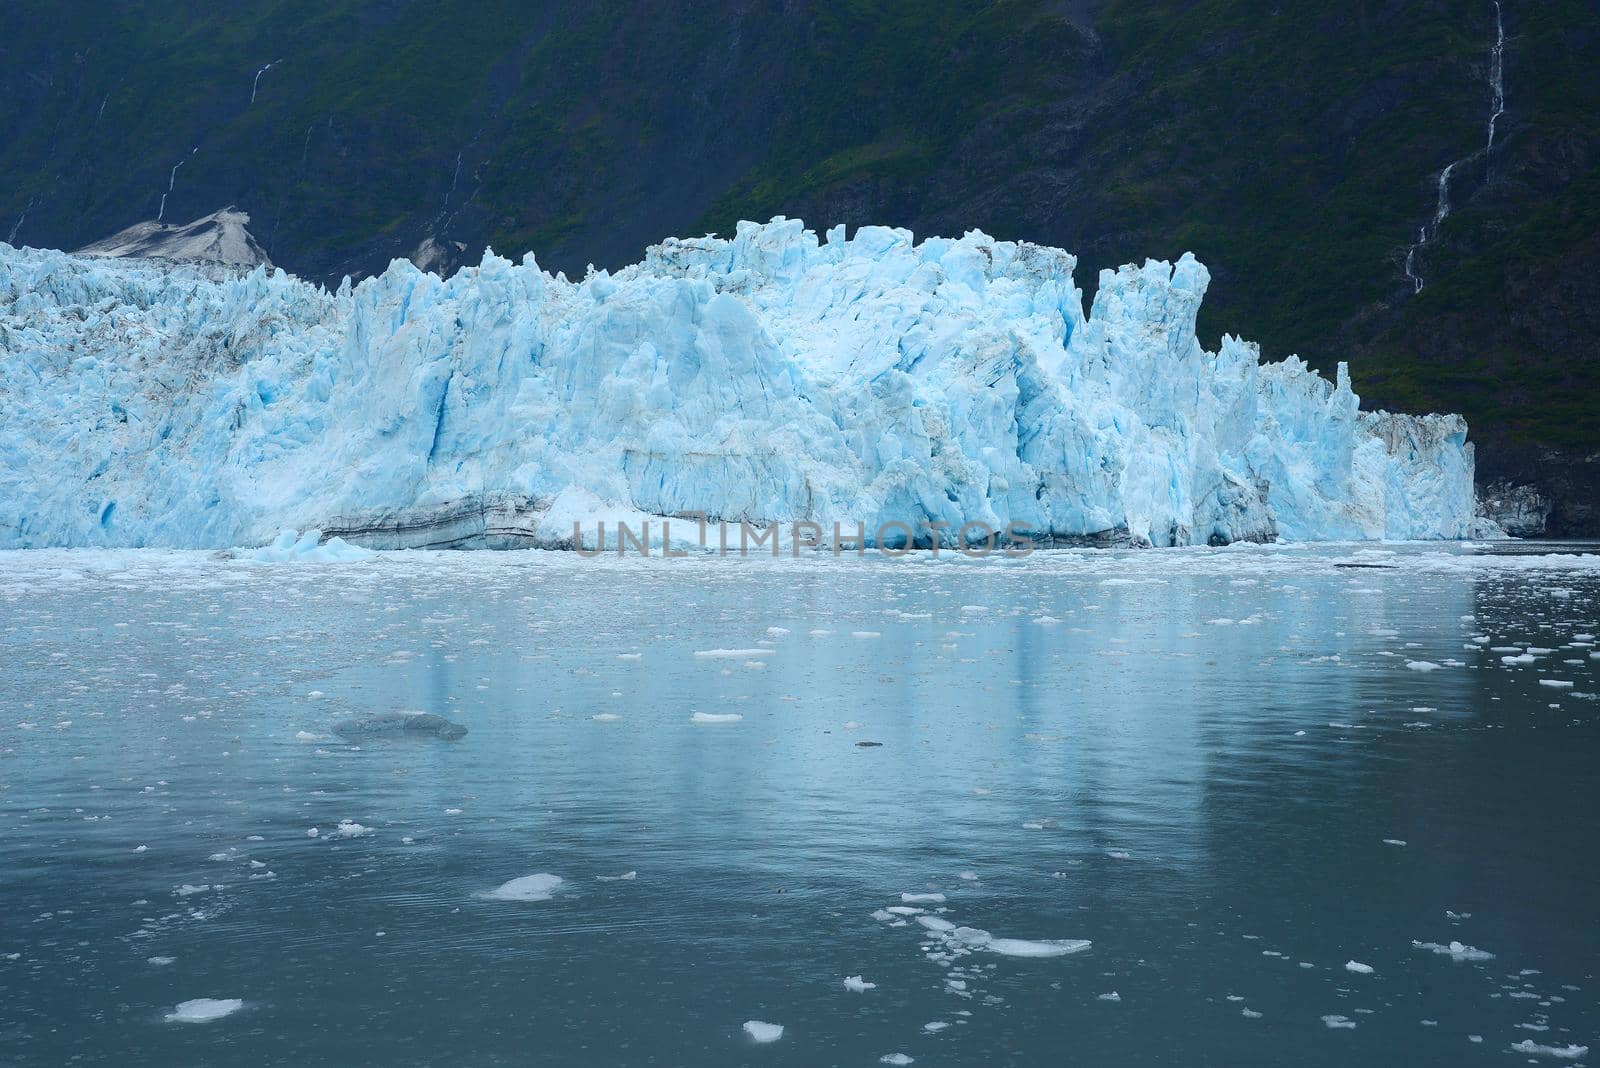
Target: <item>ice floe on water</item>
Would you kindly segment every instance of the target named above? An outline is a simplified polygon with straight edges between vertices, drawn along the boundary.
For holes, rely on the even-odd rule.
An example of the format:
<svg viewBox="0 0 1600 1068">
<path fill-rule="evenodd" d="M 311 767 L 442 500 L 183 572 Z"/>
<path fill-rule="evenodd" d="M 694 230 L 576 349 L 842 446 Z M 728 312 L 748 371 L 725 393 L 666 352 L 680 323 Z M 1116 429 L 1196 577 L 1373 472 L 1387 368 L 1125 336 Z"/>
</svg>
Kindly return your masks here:
<svg viewBox="0 0 1600 1068">
<path fill-rule="evenodd" d="M 228 999 L 200 998 L 179 1002 L 172 1012 L 165 1015 L 166 1022 L 195 1024 L 212 1022 L 233 1014 L 243 1008 L 243 999 Z"/>
<path fill-rule="evenodd" d="M 537 873 L 508 881 L 497 888 L 482 895 L 485 899 L 501 901 L 528 902 L 540 902 L 550 900 L 564 882 L 561 877 L 547 873 Z"/>
<path fill-rule="evenodd" d="M 1372 966 L 1353 960 L 1348 960 L 1344 966 L 1347 971 L 1357 974 L 1369 975 L 1374 973 L 1374 969 Z"/>
<path fill-rule="evenodd" d="M 883 1056 L 879 1058 L 879 1063 L 896 1066 L 903 1066 L 913 1064 L 915 1060 L 911 1056 L 902 1052 L 894 1052 Z"/>
<path fill-rule="evenodd" d="M 1355 1029 L 1357 1026 L 1356 1022 L 1343 1015 L 1335 1014 L 1328 1014 L 1321 1017 L 1322 1021 L 1327 1028 L 1336 1030 L 1341 1029 Z"/>
<path fill-rule="evenodd" d="M 1412 945 L 1417 948 L 1427 950 L 1436 954 L 1448 956 L 1457 961 L 1484 961 L 1494 959 L 1494 954 L 1457 941 L 1452 941 L 1446 944 L 1413 940 Z"/>
<path fill-rule="evenodd" d="M 1575 1061 L 1585 1056 L 1588 1052 L 1589 1047 L 1585 1045 L 1571 1044 L 1564 1046 L 1541 1045 L 1529 1038 L 1512 1044 L 1509 1048 L 1514 1052 L 1562 1060 Z"/>
<path fill-rule="evenodd" d="M 1033 940 L 987 937 L 974 942 L 981 948 L 997 954 L 1013 957 L 1055 957 L 1073 954 L 1089 949 L 1092 945 L 1091 940 L 1077 939 L 1057 939 Z M 977 935 L 982 936 L 988 932 L 977 931 Z"/>
<path fill-rule="evenodd" d="M 743 1025 L 743 1029 L 756 1043 L 765 1044 L 775 1042 L 781 1038 L 784 1032 L 784 1026 L 777 1024 L 755 1020 L 748 1020 Z"/>
<path fill-rule="evenodd" d="M 691 717 L 691 722 L 698 724 L 723 724 L 741 722 L 744 716 L 739 713 L 716 713 L 694 712 Z"/>
<path fill-rule="evenodd" d="M 303 533 L 292 530 L 284 530 L 269 544 L 260 548 L 235 550 L 242 558 L 258 562 L 277 563 L 348 563 L 368 560 L 376 555 L 373 551 L 349 544 L 338 536 L 322 541 L 322 531 L 312 529 Z"/>
<path fill-rule="evenodd" d="M 843 984 L 846 990 L 859 993 L 877 988 L 877 984 L 865 981 L 862 976 L 857 975 L 847 977 L 843 980 Z"/>
</svg>

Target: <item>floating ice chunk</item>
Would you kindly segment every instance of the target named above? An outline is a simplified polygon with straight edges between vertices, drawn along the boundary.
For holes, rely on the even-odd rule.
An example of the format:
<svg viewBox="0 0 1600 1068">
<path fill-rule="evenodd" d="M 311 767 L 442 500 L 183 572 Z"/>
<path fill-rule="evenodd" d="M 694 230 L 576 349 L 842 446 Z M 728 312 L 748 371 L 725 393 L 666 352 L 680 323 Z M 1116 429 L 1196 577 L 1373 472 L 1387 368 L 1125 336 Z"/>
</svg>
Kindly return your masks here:
<svg viewBox="0 0 1600 1068">
<path fill-rule="evenodd" d="M 613 722 L 618 721 L 622 718 L 619 714 L 611 713 L 599 713 L 592 716 L 592 720 L 600 722 Z"/>
<path fill-rule="evenodd" d="M 947 897 L 942 893 L 904 893 L 900 894 L 902 902 L 909 904 L 944 903 Z"/>
<path fill-rule="evenodd" d="M 976 881 L 979 877 L 977 873 L 969 870 L 970 871 L 963 871 L 958 873 L 958 878 L 965 881 Z"/>
<path fill-rule="evenodd" d="M 496 889 L 481 895 L 486 899 L 502 901 L 531 902 L 540 902 L 550 900 L 564 881 L 561 877 L 546 873 L 537 873 L 508 881 Z"/>
<path fill-rule="evenodd" d="M 1425 672 L 1437 671 L 1441 669 L 1441 665 L 1430 661 L 1418 660 L 1411 660 L 1406 663 L 1407 668 L 1414 671 Z"/>
<path fill-rule="evenodd" d="M 1241 1017 L 1248 1019 L 1258 1019 L 1262 1018 L 1263 1014 L 1244 1006 L 1241 1010 Z"/>
<path fill-rule="evenodd" d="M 1075 939 L 1027 940 L 1008 938 L 991 938 L 983 945 L 988 951 L 1007 956 L 1016 957 L 1042 958 L 1068 955 L 1088 949 L 1092 946 L 1091 940 Z"/>
<path fill-rule="evenodd" d="M 307 530 L 303 534 L 286 528 L 269 545 L 253 550 L 241 550 L 242 557 L 259 562 L 280 563 L 290 562 L 303 563 L 344 563 L 368 560 L 377 555 L 372 551 L 349 544 L 336 536 L 321 544 L 321 530 Z"/>
<path fill-rule="evenodd" d="M 209 884 L 183 884 L 174 890 L 175 894 L 180 897 L 185 897 L 211 891 L 215 888 Z"/>
<path fill-rule="evenodd" d="M 876 988 L 877 984 L 865 981 L 862 976 L 857 975 L 847 977 L 843 980 L 843 984 L 846 989 L 853 992 L 863 992 Z"/>
<path fill-rule="evenodd" d="M 303 742 L 319 742 L 328 740 L 329 736 L 326 735 L 302 730 L 295 734 L 295 740 Z"/>
<path fill-rule="evenodd" d="M 883 1056 L 879 1058 L 879 1062 L 883 1064 L 895 1066 L 902 1066 L 909 1065 L 914 1063 L 914 1058 L 902 1052 L 895 1052 Z"/>
<path fill-rule="evenodd" d="M 1428 950 L 1437 954 L 1450 956 L 1454 961 L 1486 961 L 1494 958 L 1493 954 L 1457 941 L 1443 944 L 1413 940 L 1412 945 L 1417 948 Z"/>
<path fill-rule="evenodd" d="M 1538 680 L 1539 685 L 1550 688 L 1561 689 L 1572 688 L 1575 684 L 1571 681 L 1545 678 Z"/>
<path fill-rule="evenodd" d="M 859 722 L 853 720 L 844 724 L 842 729 L 847 730 L 856 730 L 864 728 L 865 725 Z"/>
<path fill-rule="evenodd" d="M 243 1008 L 243 1001 L 239 999 L 224 999 L 202 998 L 189 1000 L 179 1003 L 172 1012 L 165 1016 L 166 1022 L 187 1023 L 206 1023 L 221 1019 Z"/>
<path fill-rule="evenodd" d="M 620 661 L 637 661 L 642 659 L 642 653 L 635 652 L 631 653 L 618 653 L 616 658 Z"/>
<path fill-rule="evenodd" d="M 1123 860 L 1131 859 L 1131 855 L 1128 851 L 1113 850 L 1106 853 L 1107 857 L 1112 859 Z"/>
<path fill-rule="evenodd" d="M 1373 974 L 1374 970 L 1372 966 L 1353 960 L 1348 960 L 1345 965 L 1346 970 L 1353 973 L 1366 975 Z"/>
<path fill-rule="evenodd" d="M 1382 839 L 1383 844 L 1400 847 L 1403 847 L 1407 845 L 1407 841 L 1398 839 Z"/>
<path fill-rule="evenodd" d="M 1357 1025 L 1356 1022 L 1343 1015 L 1330 1014 L 1321 1016 L 1322 1021 L 1328 1029 L 1355 1029 Z"/>
<path fill-rule="evenodd" d="M 927 915 L 920 915 L 916 917 L 918 923 L 932 931 L 943 933 L 951 932 L 956 929 L 956 925 L 939 917 Z"/>
<path fill-rule="evenodd" d="M 696 651 L 693 655 L 698 658 L 717 659 L 743 659 L 768 655 L 773 650 L 766 648 L 718 648 Z"/>
<path fill-rule="evenodd" d="M 885 911 L 894 915 L 909 916 L 913 916 L 921 914 L 926 911 L 922 908 L 900 905 L 902 906 L 890 906 Z"/>
<path fill-rule="evenodd" d="M 851 632 L 851 636 L 858 639 L 874 639 L 881 636 L 881 632 L 875 631 L 855 631 Z"/>
<path fill-rule="evenodd" d="M 348 820 L 341 820 L 333 832 L 329 832 L 328 838 L 352 838 L 370 835 L 373 833 L 371 829 L 356 822 Z"/>
<path fill-rule="evenodd" d="M 147 963 L 159 967 L 169 966 L 176 962 L 176 958 L 171 956 L 152 956 L 147 958 Z"/>
<path fill-rule="evenodd" d="M 946 1029 L 951 1025 L 945 1021 L 934 1021 L 923 1024 L 923 1030 L 928 1033 L 937 1033 Z"/>
<path fill-rule="evenodd" d="M 717 713 L 695 712 L 691 717 L 691 722 L 698 724 L 715 724 L 739 722 L 743 719 L 743 715 L 738 713 Z"/>
<path fill-rule="evenodd" d="M 1120 994 L 1116 991 L 1111 992 L 1103 993 L 1097 996 L 1097 1000 L 1111 1002 L 1121 1002 Z"/>
<path fill-rule="evenodd" d="M 1549 1057 L 1554 1059 L 1575 1061 L 1585 1056 L 1588 1052 L 1589 1047 L 1585 1045 L 1572 1044 L 1565 1046 L 1554 1046 L 1539 1044 L 1529 1038 L 1511 1045 L 1510 1049 L 1515 1052 L 1537 1056 Z"/>
<path fill-rule="evenodd" d="M 631 881 L 635 880 L 637 875 L 636 871 L 631 870 L 620 875 L 614 876 L 595 876 L 598 881 Z"/>
<path fill-rule="evenodd" d="M 781 637 L 789 634 L 791 630 L 781 627 L 774 626 L 766 628 L 766 632 L 769 636 L 776 637 Z"/>
<path fill-rule="evenodd" d="M 765 1044 L 774 1042 L 781 1038 L 784 1030 L 782 1025 L 755 1020 L 748 1020 L 743 1025 L 743 1030 L 757 1043 Z"/>
</svg>

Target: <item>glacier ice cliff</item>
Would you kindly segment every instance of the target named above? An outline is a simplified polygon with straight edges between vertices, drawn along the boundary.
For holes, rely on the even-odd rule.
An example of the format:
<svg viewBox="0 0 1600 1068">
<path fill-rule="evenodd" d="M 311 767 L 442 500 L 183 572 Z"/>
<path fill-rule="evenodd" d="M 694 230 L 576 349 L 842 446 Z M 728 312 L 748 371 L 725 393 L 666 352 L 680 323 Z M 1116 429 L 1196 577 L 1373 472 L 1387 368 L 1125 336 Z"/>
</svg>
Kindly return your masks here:
<svg viewBox="0 0 1600 1068">
<path fill-rule="evenodd" d="M 1362 412 L 1342 365 L 1333 384 L 1295 360 L 1262 365 L 1256 346 L 1228 336 L 1212 354 L 1197 341 L 1194 321 L 1210 276 L 1193 257 L 1103 272 L 1087 317 L 1067 252 L 974 234 L 915 242 L 908 231 L 879 227 L 817 234 L 783 218 L 740 226 L 734 239 L 666 240 L 638 265 L 573 281 L 493 255 L 445 280 L 397 260 L 383 275 L 331 292 L 264 267 L 229 277 L 181 265 L 97 260 L 0 244 L 0 547 L 125 546 L 217 547 L 267 544 L 282 528 L 314 528 L 366 546 L 561 544 L 572 537 L 572 515 L 701 513 L 728 521 L 946 524 L 945 544 L 963 523 L 1015 524 L 1039 537 L 1162 545 L 1278 539 L 1460 538 L 1474 533 L 1473 453 L 1462 418 Z"/>
</svg>

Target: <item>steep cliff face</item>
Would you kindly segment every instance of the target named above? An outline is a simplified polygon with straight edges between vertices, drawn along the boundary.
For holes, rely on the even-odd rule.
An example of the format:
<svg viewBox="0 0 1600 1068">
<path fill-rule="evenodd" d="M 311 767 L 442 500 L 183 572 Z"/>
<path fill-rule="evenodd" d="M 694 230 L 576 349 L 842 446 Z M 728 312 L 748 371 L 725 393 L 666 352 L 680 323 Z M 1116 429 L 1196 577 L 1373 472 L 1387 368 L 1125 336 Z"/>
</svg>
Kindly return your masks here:
<svg viewBox="0 0 1600 1068">
<path fill-rule="evenodd" d="M 1362 412 L 1342 366 L 1333 384 L 1296 359 L 1261 365 L 1257 348 L 1230 336 L 1208 353 L 1193 332 L 1210 275 L 1193 257 L 1104 272 L 1087 316 L 1069 253 L 979 234 L 914 241 L 910 232 L 876 226 L 819 235 L 780 218 L 766 225 L 740 224 L 735 239 L 668 240 L 635 266 L 574 282 L 490 255 L 446 281 L 399 261 L 382 275 L 333 293 L 264 269 L 219 279 L 194 266 L 86 259 L 0 247 L 0 548 L 69 545 L 212 547 L 266 542 L 280 527 L 319 528 L 371 545 L 564 544 L 576 536 L 554 520 L 585 502 L 650 517 L 699 515 L 739 523 L 858 528 L 870 543 L 970 544 L 1002 531 L 1049 541 L 1084 539 L 1162 546 L 1272 539 L 1461 538 L 1475 533 L 1471 449 L 1461 417 Z"/>
<path fill-rule="evenodd" d="M 1535 479 L 1571 531 L 1593 522 L 1574 491 L 1593 484 L 1586 458 L 1600 450 L 1600 112 L 1600 12 L 1581 0 L 1370 0 L 1334 6 L 1312 0 L 918 0 L 809 3 L 802 0 L 608 0 L 596 4 L 276 0 L 247 8 L 163 8 L 22 0 L 0 10 L 0 240 L 75 249 L 142 221 L 186 221 L 236 203 L 272 261 L 325 284 L 380 272 L 397 256 L 443 271 L 478 262 L 486 245 L 570 272 L 631 262 L 668 233 L 730 232 L 735 219 L 785 213 L 827 224 L 893 223 L 924 233 L 985 232 L 1074 249 L 1091 269 L 1194 251 L 1216 275 L 1198 332 L 1212 346 L 1225 325 L 1260 340 L 1270 358 L 1297 352 L 1325 373 L 1348 358 L 1357 391 L 1387 408 L 1464 412 L 1481 444 L 1481 469 L 1500 478 Z"/>
</svg>

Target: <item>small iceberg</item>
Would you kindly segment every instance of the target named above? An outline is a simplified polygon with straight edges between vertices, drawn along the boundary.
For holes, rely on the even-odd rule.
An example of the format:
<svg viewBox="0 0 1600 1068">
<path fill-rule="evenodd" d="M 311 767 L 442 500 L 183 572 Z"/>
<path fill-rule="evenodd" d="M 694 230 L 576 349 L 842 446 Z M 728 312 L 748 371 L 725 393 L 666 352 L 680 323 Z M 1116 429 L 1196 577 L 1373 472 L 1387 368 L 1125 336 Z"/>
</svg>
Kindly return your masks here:
<svg viewBox="0 0 1600 1068">
<path fill-rule="evenodd" d="M 564 881 L 561 877 L 546 873 L 537 873 L 508 881 L 497 888 L 482 895 L 485 899 L 501 901 L 530 902 L 540 902 L 550 900 Z"/>
<path fill-rule="evenodd" d="M 1416 948 L 1428 950 L 1437 954 L 1450 956 L 1454 961 L 1486 961 L 1494 958 L 1493 954 L 1457 941 L 1443 944 L 1413 940 L 1412 944 Z"/>
<path fill-rule="evenodd" d="M 166 1022 L 181 1023 L 209 1023 L 235 1013 L 244 1007 L 242 999 L 223 999 L 201 998 L 188 1000 L 178 1004 L 173 1011 L 165 1015 Z"/>
<path fill-rule="evenodd" d="M 244 558 L 259 562 L 276 563 L 343 563 L 363 561 L 376 556 L 373 551 L 352 545 L 337 536 L 322 542 L 322 531 L 313 528 L 302 533 L 286 528 L 268 545 L 252 550 L 240 550 Z"/>
<path fill-rule="evenodd" d="M 743 1030 L 757 1043 L 765 1044 L 774 1042 L 781 1038 L 784 1030 L 782 1025 L 755 1020 L 748 1020 L 743 1025 Z"/>
</svg>

